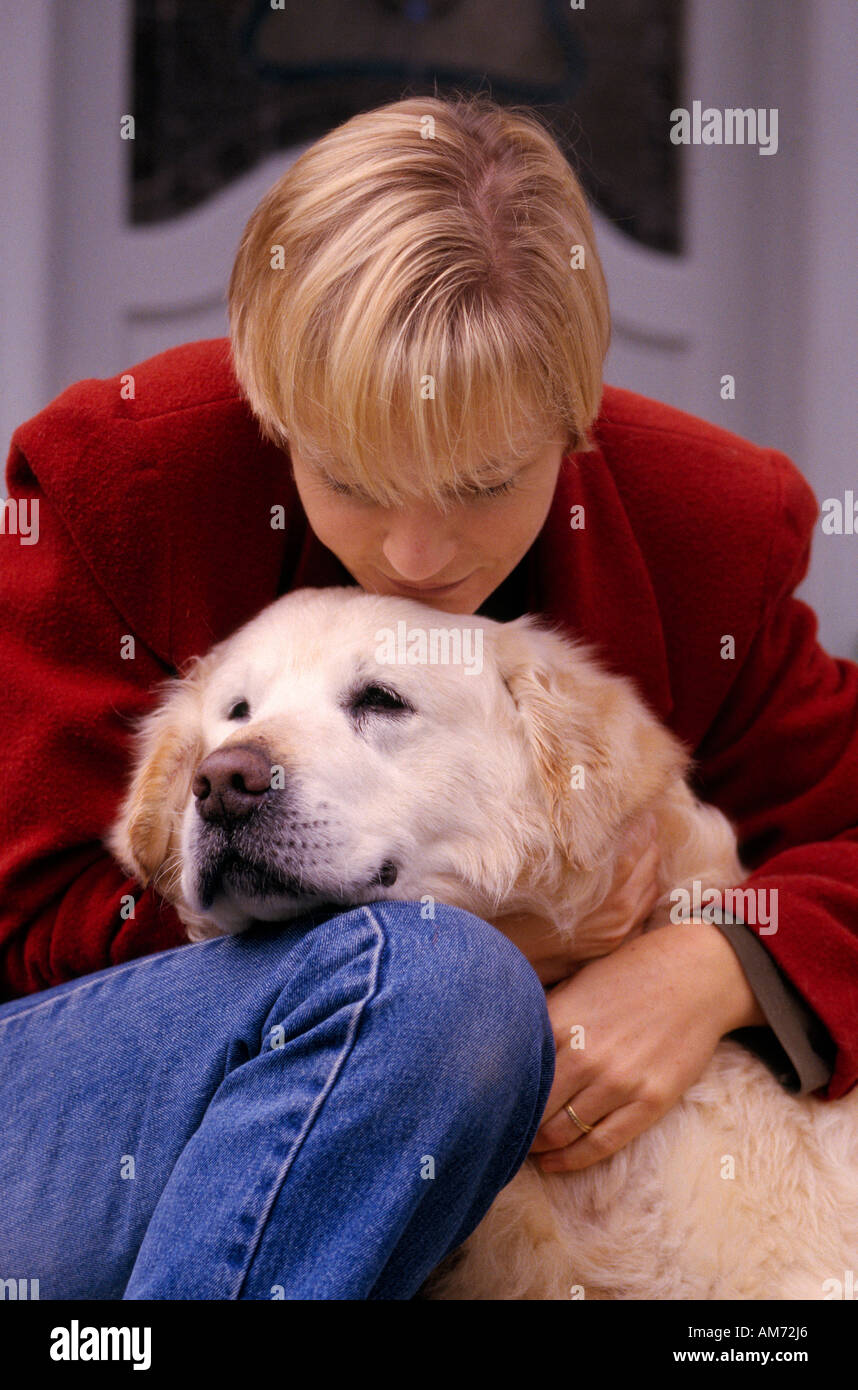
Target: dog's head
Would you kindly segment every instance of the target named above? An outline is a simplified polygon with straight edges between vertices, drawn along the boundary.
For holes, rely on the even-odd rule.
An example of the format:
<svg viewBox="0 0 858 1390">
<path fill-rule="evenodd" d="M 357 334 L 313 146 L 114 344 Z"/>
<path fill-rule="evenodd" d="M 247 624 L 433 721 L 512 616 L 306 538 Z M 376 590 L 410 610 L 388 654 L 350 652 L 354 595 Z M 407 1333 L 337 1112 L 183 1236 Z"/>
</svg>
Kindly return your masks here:
<svg viewBox="0 0 858 1390">
<path fill-rule="evenodd" d="M 253 919 L 284 920 L 324 903 L 357 904 L 383 898 L 420 899 L 429 894 L 486 916 L 520 909 L 570 874 L 595 870 L 628 822 L 687 769 L 684 750 L 644 707 L 630 682 L 604 671 L 588 649 L 525 617 L 509 624 L 437 612 L 410 600 L 377 596 L 350 589 L 300 590 L 275 602 L 176 681 L 139 731 L 135 777 L 109 844 L 127 870 L 174 902 L 199 935 L 244 929 Z"/>
</svg>

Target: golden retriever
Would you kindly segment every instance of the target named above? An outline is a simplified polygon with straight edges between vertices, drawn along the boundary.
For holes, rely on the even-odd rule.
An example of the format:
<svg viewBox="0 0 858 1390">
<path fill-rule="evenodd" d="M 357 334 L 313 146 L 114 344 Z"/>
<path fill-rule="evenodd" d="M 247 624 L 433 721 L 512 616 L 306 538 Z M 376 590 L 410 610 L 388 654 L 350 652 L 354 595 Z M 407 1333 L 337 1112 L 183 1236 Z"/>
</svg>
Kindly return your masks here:
<svg viewBox="0 0 858 1390">
<path fill-rule="evenodd" d="M 487 918 L 528 910 L 548 918 L 574 943 L 575 923 L 605 900 L 624 831 L 645 809 L 655 813 L 661 855 L 660 896 L 647 930 L 673 919 L 681 891 L 728 890 L 744 878 L 731 825 L 717 809 L 700 804 L 688 787 L 689 753 L 649 712 L 631 682 L 604 669 L 591 650 L 527 616 L 507 624 L 437 612 L 415 602 L 347 589 L 301 590 L 276 601 L 177 680 L 139 730 L 135 774 L 109 843 L 120 864 L 177 906 L 192 940 L 244 930 L 252 920 L 287 920 L 321 903 L 359 904 L 385 898 L 442 900 Z M 703 1075 L 665 1117 L 616 1154 L 576 1174 L 544 1174 L 529 1160 L 498 1197 L 475 1232 L 426 1285 L 430 1297 L 453 1299 L 826 1299 L 858 1264 L 858 1091 L 835 1103 L 789 1095 L 760 1061 L 735 1042 L 722 1042 Z"/>
</svg>

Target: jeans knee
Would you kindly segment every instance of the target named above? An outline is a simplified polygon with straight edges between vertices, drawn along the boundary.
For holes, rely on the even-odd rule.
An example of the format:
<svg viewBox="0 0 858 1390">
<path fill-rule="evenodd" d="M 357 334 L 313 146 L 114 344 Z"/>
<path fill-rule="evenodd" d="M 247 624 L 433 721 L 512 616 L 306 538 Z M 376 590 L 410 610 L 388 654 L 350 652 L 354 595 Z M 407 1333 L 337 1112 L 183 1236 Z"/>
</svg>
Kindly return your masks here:
<svg viewBox="0 0 858 1390">
<path fill-rule="evenodd" d="M 424 920 L 418 903 L 387 901 L 372 904 L 367 910 L 376 916 L 384 932 L 389 986 L 401 997 L 411 997 L 411 1008 L 430 1029 L 448 1081 L 454 1072 L 460 1085 L 489 1095 L 495 1090 L 507 1096 L 519 1090 L 547 1095 L 553 1078 L 554 1041 L 543 988 L 534 969 L 519 949 L 488 922 L 462 909 L 436 902 L 434 919 Z"/>
</svg>

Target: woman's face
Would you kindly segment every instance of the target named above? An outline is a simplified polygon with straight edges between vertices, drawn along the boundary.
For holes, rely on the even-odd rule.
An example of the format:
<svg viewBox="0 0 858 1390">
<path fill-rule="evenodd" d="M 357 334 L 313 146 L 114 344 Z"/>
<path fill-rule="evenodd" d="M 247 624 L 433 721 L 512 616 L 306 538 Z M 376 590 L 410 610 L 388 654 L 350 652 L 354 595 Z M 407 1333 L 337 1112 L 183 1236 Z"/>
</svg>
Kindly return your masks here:
<svg viewBox="0 0 858 1390">
<path fill-rule="evenodd" d="M 449 509 L 442 513 L 430 499 L 410 501 L 401 508 L 384 507 L 365 497 L 336 490 L 292 448 L 291 453 L 295 482 L 311 528 L 322 543 L 334 553 L 363 590 L 377 594 L 409 597 L 446 612 L 474 614 L 519 562 L 537 536 L 548 514 L 568 441 L 565 435 L 555 438 L 523 466 L 512 468 L 501 489 L 452 498 Z"/>
</svg>

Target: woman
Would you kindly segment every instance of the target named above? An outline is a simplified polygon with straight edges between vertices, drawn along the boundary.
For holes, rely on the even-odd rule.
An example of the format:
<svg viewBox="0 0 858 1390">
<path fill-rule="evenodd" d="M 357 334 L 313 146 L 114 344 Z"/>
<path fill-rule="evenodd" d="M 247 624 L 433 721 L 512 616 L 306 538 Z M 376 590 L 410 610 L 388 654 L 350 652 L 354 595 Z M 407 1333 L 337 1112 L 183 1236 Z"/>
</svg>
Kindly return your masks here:
<svg viewBox="0 0 858 1390">
<path fill-rule="evenodd" d="M 654 402 L 601 385 L 609 334 L 607 297 L 583 193 L 555 144 L 537 120 L 486 101 L 414 98 L 353 118 L 312 146 L 267 193 L 247 226 L 230 282 L 231 342 L 187 344 L 109 381 L 78 383 L 15 433 L 9 464 L 9 497 L 39 506 L 38 544 L 3 535 L 0 670 L 15 713 L 6 740 L 0 845 L 3 1095 L 21 1142 L 2 1157 L 4 1276 L 41 1278 L 42 1297 L 411 1298 L 444 1255 L 461 1243 L 532 1148 L 545 1169 L 580 1169 L 615 1151 L 660 1117 L 702 1072 L 721 1036 L 739 1030 L 791 1088 L 840 1097 L 858 1078 L 855 981 L 858 974 L 858 669 L 817 647 L 811 613 L 791 595 L 805 568 L 816 503 L 790 461 Z M 374 592 L 415 596 L 435 608 L 502 619 L 541 610 L 595 642 L 696 752 L 700 790 L 738 823 L 753 892 L 777 893 L 777 931 L 700 921 L 639 933 L 654 898 L 655 851 L 638 825 L 608 907 L 581 927 L 574 957 L 559 952 L 547 923 L 517 917 L 492 926 L 440 903 L 428 922 L 416 903 L 385 903 L 177 950 L 183 933 L 170 908 L 125 878 L 101 847 L 128 775 L 130 719 L 152 706 L 154 685 L 283 591 L 353 581 Z M 571 1026 L 584 1025 L 587 1049 L 568 1047 Z M 682 544 L 665 543 L 667 513 Z"/>
</svg>

